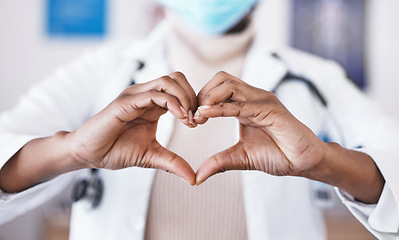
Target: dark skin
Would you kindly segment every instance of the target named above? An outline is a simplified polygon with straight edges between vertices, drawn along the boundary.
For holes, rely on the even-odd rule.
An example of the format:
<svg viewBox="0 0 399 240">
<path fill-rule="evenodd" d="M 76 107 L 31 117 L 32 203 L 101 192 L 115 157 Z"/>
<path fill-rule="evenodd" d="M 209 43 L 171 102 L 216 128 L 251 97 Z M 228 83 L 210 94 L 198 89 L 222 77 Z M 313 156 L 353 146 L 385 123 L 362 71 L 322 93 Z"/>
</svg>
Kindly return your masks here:
<svg viewBox="0 0 399 240">
<path fill-rule="evenodd" d="M 222 152 L 216 154 L 208 159 L 201 165 L 196 174 L 197 185 L 202 183 L 212 175 L 229 170 L 255 170 L 278 176 L 296 176 L 321 181 L 340 188 L 346 191 L 360 200 L 367 203 L 373 203 L 377 202 L 382 191 L 384 180 L 379 170 L 372 159 L 367 154 L 343 148 L 338 143 L 326 143 L 320 140 L 310 129 L 295 118 L 278 99 L 273 93 L 250 86 L 241 80 L 224 72 L 220 72 L 202 88 L 198 95 L 198 102 L 200 106 L 194 120 L 199 124 L 205 124 L 208 118 L 229 117 L 236 117 L 240 124 L 240 138 L 238 143 Z"/>
<path fill-rule="evenodd" d="M 217 73 L 203 88 L 197 96 L 184 75 L 177 72 L 143 84 L 133 85 L 125 90 L 103 110 L 90 119 L 74 132 L 59 132 L 51 136 L 30 141 L 4 165 L 0 172 L 0 187 L 7 192 L 19 192 L 58 175 L 75 170 L 87 168 L 121 169 L 131 167 L 157 168 L 176 174 L 192 185 L 199 185 L 214 174 L 229 170 L 255 170 L 278 176 L 298 176 L 320 181 L 339 187 L 363 202 L 377 203 L 385 181 L 373 160 L 366 154 L 344 148 L 335 143 L 325 143 L 318 139 L 312 131 L 294 117 L 277 98 L 273 93 L 250 86 L 243 81 L 224 72 Z M 198 124 L 205 124 L 209 118 L 226 117 L 236 117 L 240 123 L 240 141 L 230 148 L 215 155 L 205 161 L 196 173 L 184 159 L 163 147 L 157 142 L 155 134 L 159 117 L 169 111 L 188 127 L 194 127 Z M 245 29 L 249 15 L 228 32 L 233 33 Z"/>
</svg>

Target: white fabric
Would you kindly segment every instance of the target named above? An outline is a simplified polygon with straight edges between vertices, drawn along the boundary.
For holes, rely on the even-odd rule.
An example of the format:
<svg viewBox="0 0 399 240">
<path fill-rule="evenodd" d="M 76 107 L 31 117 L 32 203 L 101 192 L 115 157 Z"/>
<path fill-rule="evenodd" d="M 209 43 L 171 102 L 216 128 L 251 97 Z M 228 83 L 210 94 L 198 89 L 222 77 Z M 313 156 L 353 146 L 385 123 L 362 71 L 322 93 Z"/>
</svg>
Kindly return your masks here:
<svg viewBox="0 0 399 240">
<path fill-rule="evenodd" d="M 352 196 L 345 192 L 337 188 L 335 189 L 343 202 L 349 209 L 352 214 L 370 231 L 379 239 L 394 240 L 398 240 L 399 213 L 397 208 L 391 206 L 395 206 L 394 197 L 390 189 L 389 189 L 386 184 L 379 200 L 378 204 L 366 204 L 356 201 Z"/>
<path fill-rule="evenodd" d="M 97 51 L 93 51 L 52 76 L 30 92 L 14 110 L 2 114 L 0 118 L 0 143 L 9 143 L 0 147 L 0 164 L 4 164 L 13 154 L 34 136 L 46 136 L 60 130 L 72 130 L 80 126 L 84 121 L 104 107 L 128 85 L 132 77 L 139 83 L 154 79 L 168 73 L 164 54 L 163 37 L 168 28 L 168 24 L 162 24 L 148 40 L 126 48 L 116 44 Z M 330 124 L 329 129 L 333 137 L 339 140 L 337 123 L 343 134 L 343 138 L 348 148 L 364 147 L 359 149 L 370 155 L 376 162 L 386 181 L 383 194 L 378 204 L 367 206 L 355 201 L 349 201 L 343 196 L 343 201 L 354 214 L 373 234 L 382 239 L 398 239 L 399 178 L 397 174 L 398 163 L 399 129 L 397 124 L 381 112 L 347 81 L 343 72 L 336 64 L 291 49 L 266 46 L 262 43 L 254 43 L 248 54 L 244 68 L 243 79 L 252 85 L 269 90 L 273 88 L 289 67 L 291 71 L 306 76 L 311 79 L 328 100 L 332 116 L 336 119 L 337 124 Z M 258 172 L 243 172 L 243 186 L 248 235 L 248 239 L 325 239 L 321 212 L 313 204 L 310 197 L 311 188 L 308 180 L 289 177 L 274 177 Z M 71 239 L 144 239 L 145 221 L 154 171 L 136 168 L 132 168 L 119 171 L 99 171 L 106 187 L 102 204 L 96 210 L 87 210 L 82 201 L 73 205 L 71 228 Z M 296 82 L 284 84 L 277 94 L 295 116 L 316 132 L 319 130 L 324 109 L 303 84 Z M 63 188 L 57 179 L 12 196 L 1 194 L 0 201 L 0 222 L 4 222 L 28 210 L 50 197 L 40 193 L 52 188 Z M 173 124 L 173 118 L 167 113 L 160 121 L 157 134 L 159 140 L 163 145 L 167 145 Z M 286 65 L 271 57 L 271 52 L 276 52 L 288 63 Z M 144 61 L 146 66 L 142 71 L 136 71 L 137 60 Z"/>
</svg>

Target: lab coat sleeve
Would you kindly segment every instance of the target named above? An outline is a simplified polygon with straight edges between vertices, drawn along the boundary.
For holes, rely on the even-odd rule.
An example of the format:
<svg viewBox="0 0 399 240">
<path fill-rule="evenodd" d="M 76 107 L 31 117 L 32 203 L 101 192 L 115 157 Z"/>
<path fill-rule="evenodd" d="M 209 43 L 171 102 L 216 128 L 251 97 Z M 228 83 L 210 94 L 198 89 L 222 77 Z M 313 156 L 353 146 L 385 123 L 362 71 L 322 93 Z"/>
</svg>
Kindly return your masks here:
<svg viewBox="0 0 399 240">
<path fill-rule="evenodd" d="M 73 131 L 83 124 L 83 122 L 89 118 L 91 113 L 92 104 L 95 98 L 98 84 L 96 74 L 98 67 L 95 59 L 98 58 L 94 50 L 85 54 L 78 60 L 58 70 L 46 79 L 30 89 L 27 95 L 23 96 L 15 107 L 9 111 L 5 112 L 0 115 L 0 168 L 16 153 L 28 142 L 34 139 L 52 135 L 58 131 Z M 40 184 L 22 192 L 15 194 L 7 194 L 0 190 L 0 224 L 12 219 L 43 203 L 61 191 L 66 185 L 70 184 L 73 173 L 62 175 L 45 183 Z"/>
<path fill-rule="evenodd" d="M 383 113 L 379 107 L 369 99 L 353 84 L 347 79 L 345 74 L 337 64 L 331 63 L 330 65 L 331 69 L 324 71 L 329 73 L 329 79 L 319 83 L 329 102 L 329 107 L 335 117 L 343 135 L 345 147 L 351 149 L 363 152 L 369 155 L 375 162 L 382 174 L 386 182 L 383 191 L 377 204 L 365 204 L 355 200 L 353 197 L 341 190 L 337 189 L 337 192 L 343 202 L 360 222 L 371 232 L 380 239 L 399 239 L 399 177 L 397 169 L 399 168 L 399 126 L 397 121 Z"/>
</svg>

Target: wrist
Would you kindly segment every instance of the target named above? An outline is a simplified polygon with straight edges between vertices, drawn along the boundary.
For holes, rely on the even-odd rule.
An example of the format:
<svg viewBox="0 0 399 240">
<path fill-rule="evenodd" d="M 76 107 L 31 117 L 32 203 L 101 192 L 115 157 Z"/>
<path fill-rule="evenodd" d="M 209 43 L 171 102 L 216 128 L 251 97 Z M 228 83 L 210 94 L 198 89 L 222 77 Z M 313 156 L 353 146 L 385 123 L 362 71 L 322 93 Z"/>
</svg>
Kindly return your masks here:
<svg viewBox="0 0 399 240">
<path fill-rule="evenodd" d="M 329 180 L 334 174 L 335 173 L 336 175 L 336 168 L 337 166 L 335 164 L 334 157 L 337 157 L 337 152 L 342 147 L 338 144 L 333 142 L 327 143 L 323 143 L 323 152 L 324 153 L 320 154 L 320 159 L 318 160 L 318 164 L 312 168 L 302 173 L 301 176 L 309 179 L 324 182 L 328 182 L 328 178 Z"/>
<path fill-rule="evenodd" d="M 7 192 L 19 192 L 64 173 L 76 170 L 83 168 L 82 164 L 77 163 L 70 155 L 68 151 L 68 145 L 67 137 L 69 133 L 65 132 L 60 132 L 50 137 L 33 139 L 22 147 L 12 158 L 10 158 L 2 168 L 0 172 L 1 189 Z"/>
<path fill-rule="evenodd" d="M 346 149 L 335 143 L 327 143 L 326 153 L 318 166 L 307 174 L 306 177 L 310 179 L 320 181 L 339 188 L 345 191 L 361 201 L 368 203 L 376 203 L 380 196 L 385 180 L 371 157 L 364 153 Z"/>
<path fill-rule="evenodd" d="M 57 146 L 61 146 L 61 157 L 60 161 L 62 162 L 61 167 L 62 165 L 61 172 L 59 173 L 63 173 L 82 169 L 90 167 L 81 161 L 80 161 L 74 156 L 76 155 L 72 147 L 75 144 L 72 144 L 72 136 L 71 138 L 72 133 L 64 131 L 59 131 L 61 132 L 58 132 L 53 136 Z"/>
</svg>

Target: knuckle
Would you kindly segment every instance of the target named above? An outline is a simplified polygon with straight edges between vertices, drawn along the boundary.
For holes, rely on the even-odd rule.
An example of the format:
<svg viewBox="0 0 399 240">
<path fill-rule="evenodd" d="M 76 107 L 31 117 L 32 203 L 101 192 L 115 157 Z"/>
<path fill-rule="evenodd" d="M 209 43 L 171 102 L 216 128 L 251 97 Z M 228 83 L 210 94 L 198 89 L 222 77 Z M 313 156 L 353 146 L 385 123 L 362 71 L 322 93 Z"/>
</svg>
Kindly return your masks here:
<svg viewBox="0 0 399 240">
<path fill-rule="evenodd" d="M 200 91 L 197 95 L 198 100 L 199 99 L 202 99 L 205 95 L 206 94 L 202 91 Z"/>
<path fill-rule="evenodd" d="M 131 87 L 129 87 L 125 89 L 121 92 L 120 93 L 118 97 L 118 98 L 120 97 L 122 98 L 132 94 L 133 90 L 132 92 L 133 88 Z"/>
<path fill-rule="evenodd" d="M 279 101 L 278 98 L 275 93 L 269 91 L 265 91 L 265 94 L 270 101 Z"/>
<path fill-rule="evenodd" d="M 174 81 L 170 76 L 165 75 L 165 76 L 160 77 L 158 80 L 158 84 L 162 86 L 165 86 L 170 84 L 170 83 Z"/>
<path fill-rule="evenodd" d="M 223 71 L 220 71 L 216 73 L 215 76 L 215 77 L 220 78 L 222 78 L 230 76 L 227 72 Z"/>
<path fill-rule="evenodd" d="M 178 79 L 182 78 L 185 79 L 185 75 L 181 72 L 179 71 L 175 71 L 177 72 L 174 72 L 171 74 L 170 75 L 175 78 L 180 78 Z"/>
<path fill-rule="evenodd" d="M 157 96 L 158 96 L 159 93 L 160 92 L 154 89 L 151 89 L 146 92 L 145 93 L 145 97 L 151 99 Z"/>
<path fill-rule="evenodd" d="M 277 109 L 281 107 L 280 101 L 279 101 L 277 97 L 271 97 L 265 102 L 265 106 L 269 107 L 267 108 L 270 109 Z"/>
<path fill-rule="evenodd" d="M 224 82 L 224 84 L 226 84 L 232 87 L 236 87 L 238 84 L 238 82 L 234 80 L 230 79 Z"/>
<path fill-rule="evenodd" d="M 220 173 L 222 173 L 226 171 L 226 170 L 223 164 L 221 163 L 223 162 L 219 155 L 217 155 L 214 157 L 214 161 L 216 166 Z"/>
<path fill-rule="evenodd" d="M 171 168 L 172 170 L 175 163 L 176 163 L 177 157 L 178 156 L 169 156 L 171 157 L 166 158 L 161 165 L 162 165 L 162 169 L 165 171 L 169 172 Z"/>
<path fill-rule="evenodd" d="M 237 102 L 223 103 L 218 104 L 223 108 L 223 107 L 232 106 L 234 108 L 241 108 L 245 107 L 246 103 L 247 102 L 243 102 L 239 101 L 241 102 Z M 229 105 L 226 105 L 227 104 Z"/>
<path fill-rule="evenodd" d="M 154 89 L 150 89 L 150 90 L 146 92 L 147 94 L 151 96 L 156 94 L 157 92 L 158 94 L 158 91 Z"/>
<path fill-rule="evenodd" d="M 202 93 L 198 95 L 198 100 L 200 104 L 209 104 L 209 99 L 210 101 L 211 95 L 208 93 Z"/>
<path fill-rule="evenodd" d="M 268 105 L 270 109 L 274 109 L 279 108 L 280 104 L 276 101 L 274 100 L 272 100 L 268 102 Z"/>
<path fill-rule="evenodd" d="M 203 98 L 206 99 L 207 99 L 211 98 L 211 94 L 209 93 L 205 93 L 204 95 L 203 93 Z"/>
<path fill-rule="evenodd" d="M 235 102 L 236 106 L 239 108 L 244 108 L 246 106 L 246 102 Z"/>
<path fill-rule="evenodd" d="M 124 99 L 125 99 L 130 96 L 131 96 L 126 90 L 124 91 L 122 91 L 119 95 L 114 101 L 114 102 L 118 102 L 123 100 Z"/>
</svg>

